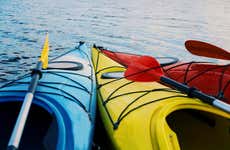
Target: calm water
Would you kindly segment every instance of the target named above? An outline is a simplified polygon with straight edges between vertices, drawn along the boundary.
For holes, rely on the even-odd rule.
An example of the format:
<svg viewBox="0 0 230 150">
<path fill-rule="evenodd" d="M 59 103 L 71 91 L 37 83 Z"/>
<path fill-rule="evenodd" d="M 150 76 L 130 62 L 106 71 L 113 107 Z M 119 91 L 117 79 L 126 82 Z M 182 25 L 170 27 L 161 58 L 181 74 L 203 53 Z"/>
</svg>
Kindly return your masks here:
<svg viewBox="0 0 230 150">
<path fill-rule="evenodd" d="M 40 54 L 46 31 L 50 32 L 49 33 L 51 49 L 50 54 L 51 58 L 70 49 L 75 47 L 76 43 L 81 40 L 88 42 L 89 46 L 94 43 L 113 50 L 137 53 L 142 54 L 149 54 L 153 56 L 172 56 L 177 57 L 182 60 L 204 60 L 203 58 L 197 57 L 190 54 L 184 49 L 184 41 L 188 39 L 194 39 L 209 42 L 224 48 L 230 49 L 230 0 L 194 0 L 190 1 L 186 0 L 137 0 L 133 1 L 117 0 L 93 0 L 95 1 L 86 0 L 0 0 L 0 84 L 5 81 L 14 79 L 27 72 L 35 64 Z"/>
</svg>

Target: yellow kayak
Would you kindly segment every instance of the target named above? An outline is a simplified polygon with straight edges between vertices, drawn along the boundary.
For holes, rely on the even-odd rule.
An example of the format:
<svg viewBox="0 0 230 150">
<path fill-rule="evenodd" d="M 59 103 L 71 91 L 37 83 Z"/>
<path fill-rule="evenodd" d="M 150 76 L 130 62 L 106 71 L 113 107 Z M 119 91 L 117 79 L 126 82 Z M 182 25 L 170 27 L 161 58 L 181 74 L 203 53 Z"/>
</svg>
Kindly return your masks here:
<svg viewBox="0 0 230 150">
<path fill-rule="evenodd" d="M 98 87 L 98 104 L 101 117 L 110 140 L 114 149 L 129 150 L 211 150 L 230 150 L 230 114 L 204 103 L 197 99 L 188 97 L 180 92 L 170 88 L 157 82 L 133 82 L 121 77 L 112 76 L 108 76 L 109 72 L 114 74 L 125 71 L 125 67 L 119 64 L 107 57 L 97 48 L 93 46 L 92 51 L 92 58 L 95 70 Z"/>
</svg>

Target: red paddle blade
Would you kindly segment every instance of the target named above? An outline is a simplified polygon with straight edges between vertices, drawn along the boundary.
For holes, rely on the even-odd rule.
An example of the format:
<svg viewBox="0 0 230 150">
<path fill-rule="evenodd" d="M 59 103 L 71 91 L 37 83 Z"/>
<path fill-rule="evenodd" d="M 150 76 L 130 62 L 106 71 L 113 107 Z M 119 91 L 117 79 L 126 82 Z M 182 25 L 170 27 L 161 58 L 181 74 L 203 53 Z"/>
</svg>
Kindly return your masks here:
<svg viewBox="0 0 230 150">
<path fill-rule="evenodd" d="M 126 53 L 118 52 L 113 52 L 109 50 L 103 49 L 101 49 L 102 54 L 103 53 L 110 58 L 119 63 L 125 66 L 127 66 L 133 62 L 131 61 L 136 61 L 140 56 L 138 55 Z"/>
<path fill-rule="evenodd" d="M 200 56 L 208 57 L 213 58 L 228 60 L 230 60 L 230 52 L 227 51 L 223 49 L 208 43 L 203 42 L 194 40 L 189 40 L 185 42 L 185 46 L 189 52 L 191 52 L 193 54 Z"/>
<path fill-rule="evenodd" d="M 139 82 L 147 82 L 160 81 L 160 78 L 163 74 L 163 72 L 160 66 L 160 65 L 157 60 L 152 57 L 148 56 L 142 56 L 137 59 L 138 60 L 133 61 L 130 65 L 128 65 L 127 69 L 124 74 L 126 79 Z"/>
</svg>

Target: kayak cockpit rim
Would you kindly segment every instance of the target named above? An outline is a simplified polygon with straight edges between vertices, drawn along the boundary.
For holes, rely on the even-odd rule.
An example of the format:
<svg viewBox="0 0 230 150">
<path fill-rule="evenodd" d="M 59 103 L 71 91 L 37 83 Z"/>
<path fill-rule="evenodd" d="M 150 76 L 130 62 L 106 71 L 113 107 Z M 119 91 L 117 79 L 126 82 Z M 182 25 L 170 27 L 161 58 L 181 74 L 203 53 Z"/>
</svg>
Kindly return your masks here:
<svg viewBox="0 0 230 150">
<path fill-rule="evenodd" d="M 66 145 L 66 130 L 64 122 L 63 117 L 59 111 L 56 106 L 46 101 L 47 102 L 40 101 L 42 98 L 39 97 L 39 101 L 36 97 L 34 100 L 31 107 L 29 117 L 26 124 L 19 147 L 21 149 L 27 148 L 36 150 L 55 149 L 59 150 L 65 149 Z M 0 127 L 1 133 L 0 138 L 6 140 L 1 140 L 0 145 L 0 149 L 5 149 L 10 136 L 12 130 L 21 105 L 21 100 L 12 97 L 8 97 L 5 101 L 1 101 L 0 110 L 0 114 L 1 118 L 5 118 L 1 124 L 1 129 Z"/>
<path fill-rule="evenodd" d="M 197 107 L 196 109 L 192 108 L 182 108 L 171 111 L 163 120 L 163 125 L 157 121 L 155 117 L 151 122 L 152 141 L 156 141 L 152 138 L 158 139 L 157 141 L 163 141 L 169 144 L 174 147 L 177 147 L 181 149 L 191 150 L 196 149 L 196 150 L 201 149 L 199 150 L 206 149 L 213 150 L 217 149 L 226 150 L 230 149 L 230 141 L 229 143 L 230 135 L 230 117 L 228 114 L 224 115 L 220 115 L 219 110 L 213 112 L 206 109 L 200 109 Z M 156 127 L 154 130 L 153 125 L 154 123 Z M 156 133 L 161 132 L 161 135 Z"/>
</svg>

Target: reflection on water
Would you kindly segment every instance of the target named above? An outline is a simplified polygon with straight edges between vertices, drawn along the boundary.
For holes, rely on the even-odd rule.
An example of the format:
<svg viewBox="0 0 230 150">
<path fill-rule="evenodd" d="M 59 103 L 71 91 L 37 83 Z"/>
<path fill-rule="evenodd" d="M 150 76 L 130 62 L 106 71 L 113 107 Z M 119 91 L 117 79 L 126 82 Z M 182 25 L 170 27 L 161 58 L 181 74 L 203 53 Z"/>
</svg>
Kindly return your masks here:
<svg viewBox="0 0 230 150">
<path fill-rule="evenodd" d="M 18 0 L 8 1 L 0 0 L 0 82 L 8 80 L 14 79 L 28 71 L 36 63 L 46 32 L 49 31 L 51 49 L 50 56 L 51 58 L 74 47 L 79 40 L 87 41 L 90 45 L 94 43 L 109 48 L 113 50 L 147 54 L 155 56 L 172 56 L 177 57 L 182 60 L 204 60 L 203 58 L 194 56 L 188 53 L 184 47 L 184 41 L 188 39 L 195 39 L 213 43 L 223 48 L 230 49 L 230 0 L 217 1 L 213 0 L 195 0 L 191 1 L 175 0 L 173 2 L 169 0 L 156 1 L 150 0 L 141 0 L 131 1 L 118 0 L 114 1 L 102 0 L 91 1 L 87 0 L 68 0 L 64 1 L 58 0 Z"/>
</svg>

